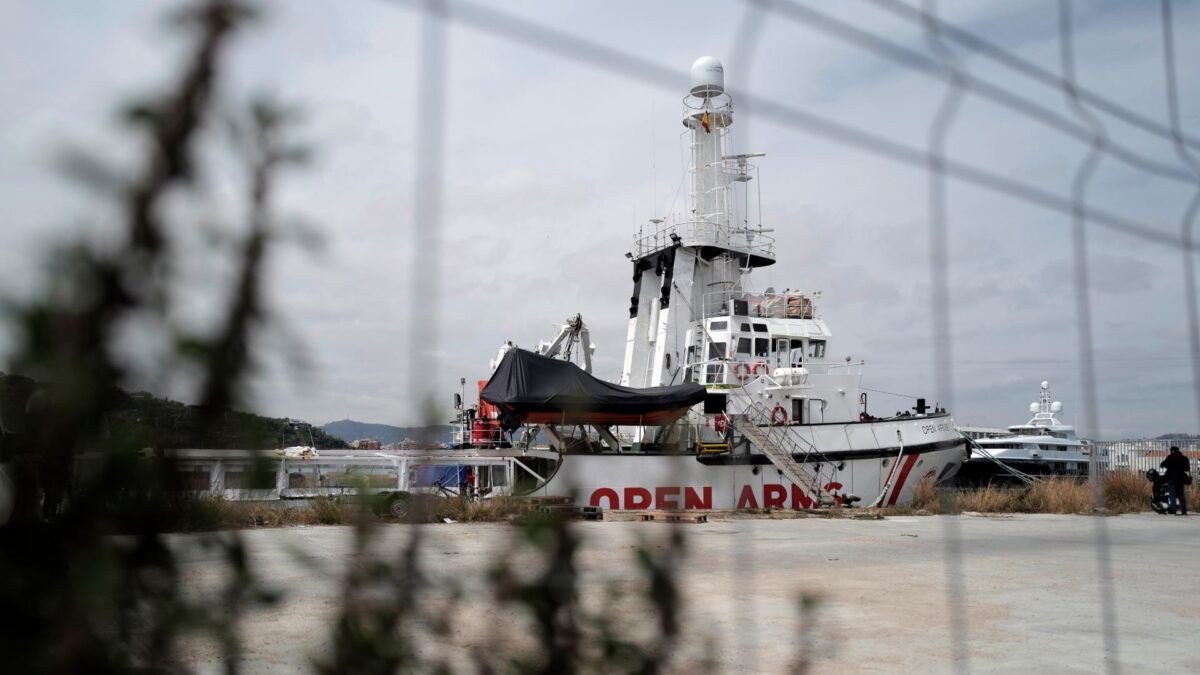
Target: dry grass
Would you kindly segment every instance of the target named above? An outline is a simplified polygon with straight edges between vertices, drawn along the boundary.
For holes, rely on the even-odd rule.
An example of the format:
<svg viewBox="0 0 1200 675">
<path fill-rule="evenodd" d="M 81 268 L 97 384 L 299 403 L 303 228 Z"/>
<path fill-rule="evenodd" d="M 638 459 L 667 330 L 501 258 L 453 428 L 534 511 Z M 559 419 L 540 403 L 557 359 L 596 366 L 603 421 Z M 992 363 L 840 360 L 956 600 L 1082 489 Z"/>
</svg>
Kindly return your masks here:
<svg viewBox="0 0 1200 675">
<path fill-rule="evenodd" d="M 1088 482 L 1067 478 L 1046 478 L 1038 481 L 1024 491 L 1022 510 L 1033 513 L 1078 514 L 1091 513 L 1093 508 L 1092 489 Z"/>
<path fill-rule="evenodd" d="M 1150 510 L 1149 504 L 1152 488 L 1150 481 L 1141 472 L 1111 472 L 1106 475 L 1104 489 L 1106 507 L 1110 512 L 1123 513 L 1139 512 Z"/>
<path fill-rule="evenodd" d="M 1090 514 L 1094 505 L 1090 482 L 1064 477 L 1042 478 L 1029 488 L 992 486 L 943 492 L 954 495 L 955 508 L 943 508 L 941 512 L 1024 513 Z M 1104 477 L 1104 509 L 1110 514 L 1150 512 L 1151 484 L 1143 474 L 1134 472 L 1111 472 Z M 1200 505 L 1200 486 L 1194 485 L 1188 488 L 1189 503 Z M 913 500 L 921 499 L 927 504 L 930 497 L 919 490 Z M 922 506 L 928 510 L 933 511 L 929 506 Z"/>
<path fill-rule="evenodd" d="M 306 516 L 316 520 L 316 524 L 327 525 L 338 525 L 347 523 L 356 512 L 364 507 L 359 504 L 351 504 L 338 500 L 323 497 L 315 499 L 305 510 L 309 512 Z"/>
<path fill-rule="evenodd" d="M 366 505 L 350 500 L 322 497 L 303 505 L 292 504 L 282 501 L 228 501 L 218 498 L 180 499 L 175 505 L 174 531 L 200 531 L 284 527 L 307 525 L 338 525 L 351 523 Z M 519 498 L 505 497 L 474 501 L 419 495 L 409 520 L 424 522 L 441 522 L 447 518 L 457 522 L 511 522 L 530 512 L 528 502 Z"/>
<path fill-rule="evenodd" d="M 941 513 L 941 496 L 936 481 L 931 477 L 926 477 L 921 479 L 914 488 L 914 493 L 911 508 L 917 511 L 925 511 L 931 513 Z"/>
<path fill-rule="evenodd" d="M 228 501 L 218 498 L 183 499 L 174 506 L 177 512 L 175 529 L 179 531 L 203 531 L 282 527 L 305 525 L 337 525 L 349 522 L 359 506 L 329 498 L 318 498 L 308 504 L 300 506 L 278 501 Z"/>
<path fill-rule="evenodd" d="M 509 522 L 521 517 L 529 512 L 529 503 L 525 500 L 509 497 L 496 497 L 491 499 L 470 501 L 457 498 L 438 499 L 431 510 L 434 521 L 440 521 L 446 518 L 459 522 Z"/>
<path fill-rule="evenodd" d="M 954 512 L 1002 513 L 1018 511 L 1024 489 L 986 486 L 981 488 L 958 491 L 955 500 Z"/>
<path fill-rule="evenodd" d="M 307 524 L 310 509 L 291 508 L 280 504 L 269 502 L 226 502 L 215 499 L 212 508 L 216 511 L 217 521 L 212 529 L 240 529 L 282 527 Z"/>
</svg>

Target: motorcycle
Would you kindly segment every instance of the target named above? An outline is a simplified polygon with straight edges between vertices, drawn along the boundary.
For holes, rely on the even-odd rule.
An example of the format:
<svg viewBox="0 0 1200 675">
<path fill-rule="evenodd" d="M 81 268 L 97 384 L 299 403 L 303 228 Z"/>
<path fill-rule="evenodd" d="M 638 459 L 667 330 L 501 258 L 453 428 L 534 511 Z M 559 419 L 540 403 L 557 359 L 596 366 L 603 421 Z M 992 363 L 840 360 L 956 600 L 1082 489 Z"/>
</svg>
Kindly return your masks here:
<svg viewBox="0 0 1200 675">
<path fill-rule="evenodd" d="M 1168 513 L 1169 493 L 1168 483 L 1164 471 L 1160 469 L 1149 469 L 1146 473 L 1146 478 L 1152 483 L 1151 506 L 1156 513 L 1163 514 Z"/>
</svg>

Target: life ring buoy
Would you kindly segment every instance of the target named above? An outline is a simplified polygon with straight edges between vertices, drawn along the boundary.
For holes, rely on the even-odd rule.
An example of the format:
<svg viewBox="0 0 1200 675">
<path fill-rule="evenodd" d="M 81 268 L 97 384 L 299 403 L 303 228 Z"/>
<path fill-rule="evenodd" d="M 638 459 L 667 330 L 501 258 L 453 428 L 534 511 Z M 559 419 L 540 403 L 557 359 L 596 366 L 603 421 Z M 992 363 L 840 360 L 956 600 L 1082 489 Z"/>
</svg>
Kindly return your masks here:
<svg viewBox="0 0 1200 675">
<path fill-rule="evenodd" d="M 733 371 L 735 376 L 739 382 L 746 382 L 750 377 L 752 372 L 750 365 L 742 362 L 735 364 Z"/>
<path fill-rule="evenodd" d="M 787 412 L 782 405 L 776 404 L 772 410 L 771 415 L 771 421 L 773 425 L 786 425 L 788 422 L 788 416 Z"/>
<path fill-rule="evenodd" d="M 752 373 L 756 376 L 761 374 L 764 375 L 770 375 L 770 367 L 764 362 L 760 361 L 755 363 L 754 362 Z"/>
<path fill-rule="evenodd" d="M 718 414 L 714 417 L 713 426 L 716 432 L 723 435 L 726 431 L 728 427 L 728 422 L 725 414 Z"/>
</svg>

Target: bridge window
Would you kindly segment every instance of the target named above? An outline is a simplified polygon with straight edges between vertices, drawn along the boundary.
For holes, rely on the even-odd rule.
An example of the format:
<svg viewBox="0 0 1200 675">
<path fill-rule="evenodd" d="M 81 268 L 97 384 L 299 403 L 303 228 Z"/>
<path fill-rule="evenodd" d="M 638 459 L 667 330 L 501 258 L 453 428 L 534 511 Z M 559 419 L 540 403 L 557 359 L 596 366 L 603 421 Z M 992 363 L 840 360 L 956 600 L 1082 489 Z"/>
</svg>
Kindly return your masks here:
<svg viewBox="0 0 1200 675">
<path fill-rule="evenodd" d="M 726 342 L 709 342 L 709 352 L 708 359 L 722 359 L 726 357 Z"/>
<path fill-rule="evenodd" d="M 750 338 L 740 337 L 737 340 L 737 354 L 742 355 L 751 355 L 751 350 L 752 342 Z"/>
<path fill-rule="evenodd" d="M 740 331 L 743 332 L 751 332 L 751 328 L 749 323 L 741 323 L 740 326 Z"/>
<path fill-rule="evenodd" d="M 809 358 L 820 359 L 825 357 L 825 346 L 826 344 L 824 340 L 810 340 L 809 347 Z"/>
<path fill-rule="evenodd" d="M 762 323 L 753 323 L 753 332 L 760 333 L 764 333 L 768 332 L 767 325 Z"/>
<path fill-rule="evenodd" d="M 717 320 L 711 321 L 709 327 L 711 331 L 727 330 L 728 326 L 728 322 L 724 320 Z"/>
<path fill-rule="evenodd" d="M 767 357 L 769 350 L 769 338 L 754 338 L 754 352 L 756 357 L 764 358 Z"/>
</svg>

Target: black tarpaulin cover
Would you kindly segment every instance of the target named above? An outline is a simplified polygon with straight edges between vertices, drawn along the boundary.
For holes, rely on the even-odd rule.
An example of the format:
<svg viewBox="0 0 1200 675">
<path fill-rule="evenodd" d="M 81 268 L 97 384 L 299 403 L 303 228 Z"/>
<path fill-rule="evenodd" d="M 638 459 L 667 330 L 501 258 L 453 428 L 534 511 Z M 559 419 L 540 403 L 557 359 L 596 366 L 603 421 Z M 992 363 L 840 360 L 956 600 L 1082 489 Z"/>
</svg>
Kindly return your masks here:
<svg viewBox="0 0 1200 675">
<path fill-rule="evenodd" d="M 636 417 L 685 409 L 704 401 L 706 391 L 701 384 L 688 384 L 640 389 L 617 385 L 597 379 L 572 363 L 539 355 L 523 349 L 515 348 L 508 351 L 479 396 L 484 400 L 519 414 L 536 413 L 602 413 Z"/>
</svg>

